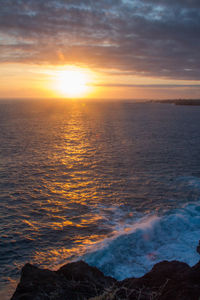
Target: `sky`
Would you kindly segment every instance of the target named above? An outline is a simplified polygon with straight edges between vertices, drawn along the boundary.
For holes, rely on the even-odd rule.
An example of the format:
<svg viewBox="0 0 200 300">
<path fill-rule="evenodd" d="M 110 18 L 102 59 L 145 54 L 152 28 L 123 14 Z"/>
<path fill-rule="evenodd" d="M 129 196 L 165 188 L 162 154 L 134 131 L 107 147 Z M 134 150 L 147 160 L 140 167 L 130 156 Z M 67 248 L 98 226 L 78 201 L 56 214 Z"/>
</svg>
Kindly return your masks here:
<svg viewBox="0 0 200 300">
<path fill-rule="evenodd" d="M 21 98 L 70 97 L 70 90 L 65 85 L 75 85 L 80 92 L 72 96 L 80 97 L 114 99 L 153 99 L 186 98 L 200 98 L 200 0 L 194 0 L 72 0 L 0 0 L 0 98 Z M 71 72 L 81 78 L 79 82 L 70 81 Z M 87 86 L 84 91 L 78 85 Z"/>
</svg>

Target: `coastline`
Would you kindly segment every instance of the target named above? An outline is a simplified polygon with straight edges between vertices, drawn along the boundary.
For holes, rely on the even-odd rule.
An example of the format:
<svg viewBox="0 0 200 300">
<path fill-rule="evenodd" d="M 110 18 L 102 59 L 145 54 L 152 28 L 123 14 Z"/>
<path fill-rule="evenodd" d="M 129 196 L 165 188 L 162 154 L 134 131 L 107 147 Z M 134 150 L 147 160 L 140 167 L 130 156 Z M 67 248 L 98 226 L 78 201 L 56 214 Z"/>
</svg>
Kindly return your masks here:
<svg viewBox="0 0 200 300">
<path fill-rule="evenodd" d="M 128 278 L 122 281 L 118 281 L 111 277 L 105 276 L 98 268 L 89 266 L 86 262 L 81 261 L 65 264 L 58 271 L 51 271 L 47 269 L 41 269 L 30 264 L 26 264 L 22 269 L 20 282 L 17 287 L 11 299 L 12 300 L 18 300 L 22 299 L 27 300 L 35 299 L 40 300 L 44 299 L 73 300 L 109 300 L 114 299 L 119 300 L 126 299 L 130 300 L 137 299 L 149 300 L 156 299 L 165 300 L 169 299 L 192 300 L 199 299 L 200 293 L 200 261 L 192 267 L 185 263 L 177 261 L 163 261 L 154 265 L 151 271 L 139 278 Z"/>
<path fill-rule="evenodd" d="M 167 100 L 158 100 L 150 101 L 155 103 L 172 104 L 176 105 L 191 106 L 200 106 L 200 99 L 171 99 Z"/>
</svg>

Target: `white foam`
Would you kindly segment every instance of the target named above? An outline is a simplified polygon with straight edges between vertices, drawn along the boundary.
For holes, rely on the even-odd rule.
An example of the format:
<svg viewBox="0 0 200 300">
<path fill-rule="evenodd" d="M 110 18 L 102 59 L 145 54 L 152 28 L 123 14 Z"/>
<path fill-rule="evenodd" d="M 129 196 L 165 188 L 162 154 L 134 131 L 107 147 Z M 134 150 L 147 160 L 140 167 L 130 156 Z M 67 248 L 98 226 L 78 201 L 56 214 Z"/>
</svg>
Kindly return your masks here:
<svg viewBox="0 0 200 300">
<path fill-rule="evenodd" d="M 178 260 L 193 265 L 198 262 L 199 256 L 196 251 L 196 247 L 200 238 L 200 205 L 197 203 L 193 203 L 167 213 L 164 216 L 160 217 L 153 215 L 142 218 L 131 225 L 129 220 L 128 224 L 122 226 L 121 224 L 117 227 L 113 237 L 97 245 L 93 248 L 93 252 L 88 253 L 84 258 L 89 264 L 94 265 L 101 269 L 106 274 L 121 280 L 127 277 L 139 277 L 143 275 L 152 268 L 155 263 L 165 260 Z"/>
</svg>

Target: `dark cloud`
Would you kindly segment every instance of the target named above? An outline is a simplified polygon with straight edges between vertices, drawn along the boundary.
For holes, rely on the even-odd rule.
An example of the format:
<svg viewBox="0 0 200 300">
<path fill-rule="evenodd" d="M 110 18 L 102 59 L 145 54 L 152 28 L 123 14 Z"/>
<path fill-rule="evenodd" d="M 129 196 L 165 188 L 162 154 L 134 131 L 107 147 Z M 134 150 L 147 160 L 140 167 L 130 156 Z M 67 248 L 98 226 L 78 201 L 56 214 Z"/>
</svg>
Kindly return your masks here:
<svg viewBox="0 0 200 300">
<path fill-rule="evenodd" d="M 104 83 L 100 84 L 95 84 L 95 86 L 104 87 L 131 87 L 136 88 L 134 87 L 141 88 L 200 88 L 200 84 L 117 84 L 119 83 L 114 84 L 110 83 L 106 84 L 107 83 Z M 94 84 L 93 85 L 94 87 Z"/>
<path fill-rule="evenodd" d="M 85 64 L 91 67 L 111 68 L 129 72 L 137 75 L 152 76 L 159 76 L 168 78 L 200 80 L 200 1 L 194 0 L 113 0 L 103 0 L 99 1 L 87 0 L 1 0 L 0 13 L 0 62 L 28 62 L 40 64 L 47 63 L 55 64 L 72 63 Z"/>
</svg>

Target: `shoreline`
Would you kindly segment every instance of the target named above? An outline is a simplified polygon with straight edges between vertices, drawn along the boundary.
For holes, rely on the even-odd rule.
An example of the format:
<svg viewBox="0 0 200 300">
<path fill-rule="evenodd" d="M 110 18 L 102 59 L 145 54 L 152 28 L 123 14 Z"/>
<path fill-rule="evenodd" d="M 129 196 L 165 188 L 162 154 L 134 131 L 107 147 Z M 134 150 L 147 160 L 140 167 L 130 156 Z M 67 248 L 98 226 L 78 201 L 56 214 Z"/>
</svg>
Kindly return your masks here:
<svg viewBox="0 0 200 300">
<path fill-rule="evenodd" d="M 200 99 L 171 99 L 167 100 L 158 100 L 150 101 L 154 103 L 171 104 L 177 105 L 190 106 L 200 106 Z"/>
<path fill-rule="evenodd" d="M 90 266 L 82 260 L 77 262 L 69 263 L 63 266 L 58 271 L 51 271 L 47 269 L 41 269 L 30 264 L 27 264 L 22 268 L 20 281 L 11 299 L 14 300 L 54 299 L 62 300 L 66 299 L 73 300 L 109 300 L 114 299 L 119 300 L 126 299 L 130 300 L 137 299 L 150 300 L 155 299 L 166 300 L 179 299 L 198 300 L 200 295 L 200 261 L 192 267 L 185 263 L 177 261 L 163 261 L 155 264 L 151 271 L 139 278 L 130 278 L 120 281 L 105 275 L 98 269 Z"/>
</svg>

